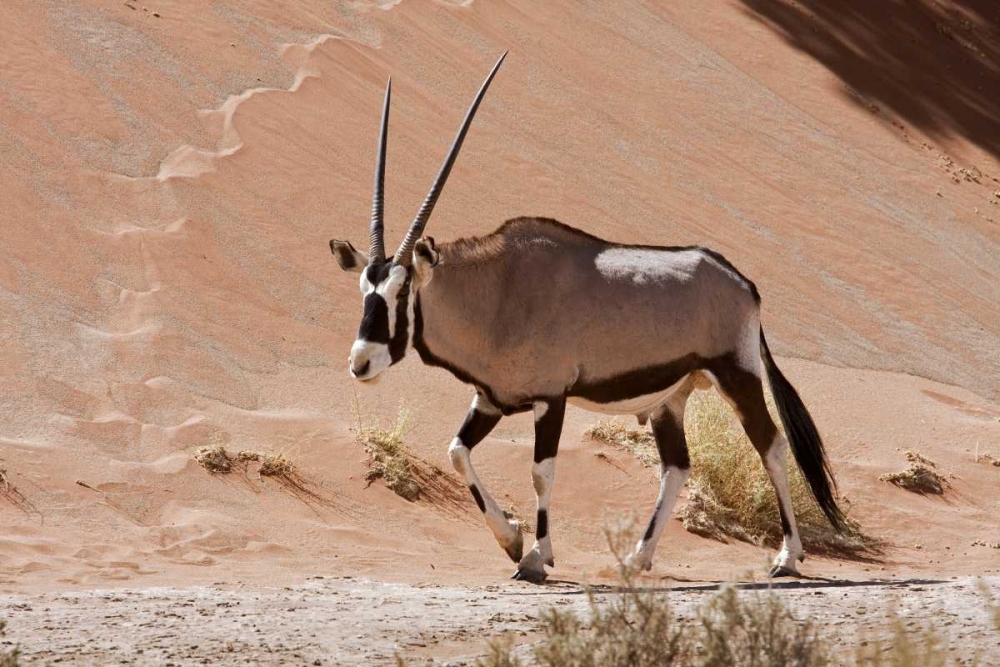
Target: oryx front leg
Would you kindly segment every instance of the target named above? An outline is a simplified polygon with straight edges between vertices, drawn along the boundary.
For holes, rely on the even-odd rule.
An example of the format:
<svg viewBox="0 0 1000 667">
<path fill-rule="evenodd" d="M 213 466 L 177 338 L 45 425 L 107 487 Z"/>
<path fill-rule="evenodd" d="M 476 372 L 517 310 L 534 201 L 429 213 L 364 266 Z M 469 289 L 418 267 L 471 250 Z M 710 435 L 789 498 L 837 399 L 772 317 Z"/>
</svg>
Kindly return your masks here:
<svg viewBox="0 0 1000 667">
<path fill-rule="evenodd" d="M 532 469 L 532 480 L 536 495 L 537 509 L 536 540 L 531 550 L 521 558 L 513 578 L 538 583 L 547 579 L 545 565 L 554 566 L 554 560 L 549 531 L 549 508 L 554 478 L 555 463 L 565 410 L 565 398 L 534 402 L 535 435 L 534 463 Z"/>
<path fill-rule="evenodd" d="M 684 393 L 673 398 L 651 415 L 651 424 L 660 457 L 660 490 L 652 517 L 644 534 L 627 560 L 627 565 L 640 570 L 650 570 L 652 566 L 652 558 L 661 535 L 670 517 L 678 495 L 690 475 L 690 463 L 683 426 L 684 409 L 688 393 Z"/>
<path fill-rule="evenodd" d="M 483 396 L 477 394 L 464 422 L 449 448 L 449 457 L 456 471 L 462 476 L 485 519 L 488 526 L 501 546 L 513 561 L 517 562 L 521 559 L 523 551 L 523 540 L 518 522 L 507 519 L 480 481 L 472 465 L 471 458 L 471 449 L 488 435 L 499 421 L 503 414 Z"/>
</svg>

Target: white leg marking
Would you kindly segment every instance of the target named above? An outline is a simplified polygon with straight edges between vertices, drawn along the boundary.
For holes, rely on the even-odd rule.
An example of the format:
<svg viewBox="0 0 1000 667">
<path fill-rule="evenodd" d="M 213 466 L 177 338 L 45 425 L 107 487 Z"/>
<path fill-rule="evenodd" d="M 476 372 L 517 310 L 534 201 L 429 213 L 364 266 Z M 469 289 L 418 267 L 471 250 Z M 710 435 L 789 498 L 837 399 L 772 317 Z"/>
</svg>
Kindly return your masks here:
<svg viewBox="0 0 1000 667">
<path fill-rule="evenodd" d="M 796 570 L 796 562 L 805 558 L 797 528 L 788 481 L 787 462 L 788 442 L 782 434 L 778 433 L 775 437 L 764 459 L 765 468 L 776 491 L 780 505 L 787 520 L 791 531 L 791 535 L 784 535 L 783 547 L 773 562 L 775 566 Z"/>
<path fill-rule="evenodd" d="M 481 413 L 487 415 L 495 416 L 501 414 L 501 411 L 497 408 L 488 400 L 477 393 L 473 400 L 472 408 Z"/>
<path fill-rule="evenodd" d="M 555 457 L 551 457 L 533 465 L 532 472 L 532 480 L 536 494 L 537 510 L 546 512 L 546 524 L 554 479 L 555 465 Z M 520 560 L 519 569 L 524 570 L 540 570 L 544 572 L 544 565 L 554 565 L 550 534 L 546 525 L 546 531 L 544 535 L 536 539 L 532 549 Z"/>
<path fill-rule="evenodd" d="M 517 524 L 510 523 L 480 481 L 472 465 L 469 449 L 456 436 L 449 447 L 449 456 L 453 466 L 458 473 L 463 476 L 469 488 L 475 487 L 484 505 L 483 510 L 485 521 L 497 540 L 504 549 L 511 547 L 520 536 Z"/>
<path fill-rule="evenodd" d="M 635 550 L 628 559 L 628 564 L 633 567 L 645 570 L 651 569 L 653 555 L 660 537 L 671 514 L 680 490 L 689 477 L 691 472 L 690 468 L 681 468 L 674 466 L 661 467 L 660 490 L 650 527 L 636 546 Z"/>
</svg>

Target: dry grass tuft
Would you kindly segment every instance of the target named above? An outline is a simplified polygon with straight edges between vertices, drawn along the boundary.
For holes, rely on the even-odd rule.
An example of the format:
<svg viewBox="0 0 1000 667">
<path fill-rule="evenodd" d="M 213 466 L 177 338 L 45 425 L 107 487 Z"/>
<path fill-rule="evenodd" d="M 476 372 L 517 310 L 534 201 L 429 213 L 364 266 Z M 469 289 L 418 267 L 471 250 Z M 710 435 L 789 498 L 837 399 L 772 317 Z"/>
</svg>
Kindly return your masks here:
<svg viewBox="0 0 1000 667">
<path fill-rule="evenodd" d="M 992 593 L 987 585 L 980 580 L 979 585 L 979 589 L 986 600 L 992 619 L 994 628 L 1000 633 L 1000 602 L 993 599 Z"/>
<path fill-rule="evenodd" d="M 879 480 L 888 482 L 907 490 L 925 494 L 929 493 L 940 495 L 944 493 L 944 487 L 948 482 L 935 471 L 921 464 L 911 464 L 906 470 L 892 473 L 887 473 L 879 476 Z"/>
<path fill-rule="evenodd" d="M 774 547 L 780 544 L 783 538 L 776 496 L 759 456 L 727 404 L 714 391 L 694 393 L 689 400 L 685 416 L 685 426 L 692 463 L 692 473 L 688 502 L 680 513 L 686 529 L 697 534 L 722 540 L 729 537 Z M 843 534 L 835 531 L 812 496 L 809 486 L 789 452 L 789 481 L 797 522 L 804 545 L 811 550 L 846 555 L 859 555 L 877 550 L 878 542 L 864 533 L 856 521 L 847 518 Z M 769 398 L 769 408 L 776 423 L 780 423 Z"/>
<path fill-rule="evenodd" d="M 703 630 L 702 651 L 698 659 L 702 665 L 765 665 L 806 667 L 813 666 L 818 667 L 830 664 L 827 647 L 820 640 L 816 629 L 810 620 L 796 618 L 778 595 L 772 592 L 762 593 L 756 591 L 740 595 L 735 587 L 725 585 L 697 614 Z"/>
<path fill-rule="evenodd" d="M 421 487 L 416 478 L 414 467 L 415 459 L 406 446 L 404 440 L 410 415 L 409 411 L 401 410 L 392 426 L 388 429 L 375 425 L 359 425 L 356 436 L 357 442 L 363 446 L 370 457 L 368 463 L 370 469 L 366 479 L 370 482 L 383 478 L 387 487 L 406 500 L 414 501 L 421 495 Z"/>
<path fill-rule="evenodd" d="M 659 466 L 659 456 L 655 441 L 651 433 L 643 429 L 634 429 L 613 418 L 612 420 L 602 420 L 588 430 L 585 434 L 593 439 L 625 450 L 636 456 L 642 464 L 648 467 Z"/>
<path fill-rule="evenodd" d="M 292 475 L 296 470 L 294 464 L 285 457 L 284 454 L 278 454 L 268 455 L 262 458 L 260 464 L 259 474 L 263 476 L 286 477 Z"/>
<path fill-rule="evenodd" d="M 247 463 L 252 462 L 259 462 L 261 459 L 261 454 L 258 452 L 250 450 L 240 450 L 236 455 L 236 461 Z"/>
<path fill-rule="evenodd" d="M 11 480 L 6 468 L 0 468 L 0 500 L 5 500 L 14 506 L 27 514 L 38 513 L 37 509 L 17 487 Z"/>
<path fill-rule="evenodd" d="M 208 471 L 213 474 L 225 474 L 231 472 L 233 464 L 232 458 L 224 446 L 220 445 L 202 447 L 194 453 L 194 459 Z"/>
<path fill-rule="evenodd" d="M 941 647 L 939 638 L 932 628 L 917 632 L 908 630 L 902 619 L 894 613 L 891 618 L 892 638 L 887 647 L 881 640 L 872 642 L 858 648 L 854 664 L 869 667 L 910 667 L 916 665 L 923 667 L 944 667 L 948 664 L 947 655 Z"/>
<path fill-rule="evenodd" d="M 920 454 L 910 451 L 905 451 L 905 457 L 910 464 L 906 470 L 880 475 L 879 480 L 891 483 L 901 488 L 918 493 L 942 495 L 950 484 L 946 478 L 937 472 L 935 463 Z"/>
<path fill-rule="evenodd" d="M 470 510 L 468 489 L 453 476 L 413 454 L 405 444 L 405 435 L 409 429 L 410 411 L 400 409 L 394 422 L 389 428 L 383 428 L 377 423 L 369 423 L 362 419 L 360 404 L 355 393 L 355 409 L 357 420 L 355 438 L 364 448 L 369 457 L 367 463 L 370 469 L 366 476 L 369 484 L 381 478 L 388 488 L 401 497 L 411 502 L 419 500 L 456 517 L 466 515 Z"/>
<path fill-rule="evenodd" d="M 510 635 L 491 640 L 486 657 L 476 662 L 477 667 L 522 667 L 527 664 L 549 667 L 714 667 L 737 666 L 784 667 L 823 667 L 836 664 L 850 664 L 866 667 L 944 667 L 950 664 L 984 664 L 981 654 L 968 661 L 952 662 L 934 627 L 910 628 L 911 622 L 891 613 L 891 639 L 860 642 L 853 660 L 847 663 L 842 655 L 835 655 L 820 637 L 818 627 L 808 619 L 799 618 L 787 607 L 780 594 L 772 590 L 744 591 L 726 584 L 688 619 L 671 613 L 668 593 L 635 587 L 633 577 L 624 571 L 618 586 L 605 603 L 599 600 L 592 589 L 588 591 L 589 609 L 585 617 L 553 607 L 541 614 L 542 640 L 533 646 L 528 663 L 516 656 L 514 638 Z M 995 629 L 1000 632 L 1000 606 L 989 598 L 989 592 L 983 587 Z"/>
<path fill-rule="evenodd" d="M 692 472 L 687 500 L 680 513 L 685 528 L 690 532 L 722 541 L 731 538 L 771 546 L 778 546 L 783 538 L 776 496 L 759 457 L 730 408 L 714 390 L 709 392 L 695 392 L 689 399 L 685 416 L 685 428 L 692 464 Z M 837 534 L 813 498 L 807 482 L 789 454 L 790 487 L 802 540 L 808 549 L 842 555 L 857 555 L 878 551 L 878 542 L 864 533 L 856 521 L 847 519 L 844 533 Z M 659 459 L 654 438 L 648 431 L 628 428 L 625 424 L 613 420 L 600 422 L 587 432 L 594 439 L 617 446 L 632 453 L 646 466 L 658 465 Z M 780 424 L 768 393 L 769 408 L 776 423 Z"/>
<path fill-rule="evenodd" d="M 259 462 L 258 474 L 262 476 L 283 477 L 288 477 L 296 474 L 296 466 L 282 453 L 274 454 L 264 453 L 248 450 L 242 450 L 236 454 L 236 461 L 247 463 L 252 462 Z"/>
<path fill-rule="evenodd" d="M 907 449 L 904 453 L 906 460 L 911 463 L 918 464 L 922 464 L 927 466 L 937 468 L 936 463 L 922 455 Z"/>
<path fill-rule="evenodd" d="M 194 457 L 196 461 L 212 474 L 228 474 L 239 467 L 245 473 L 252 462 L 258 464 L 257 472 L 259 476 L 268 476 L 293 481 L 297 474 L 297 469 L 293 462 L 283 453 L 270 453 L 247 450 L 242 450 L 233 455 L 222 445 L 214 445 L 201 448 L 195 452 Z"/>
</svg>

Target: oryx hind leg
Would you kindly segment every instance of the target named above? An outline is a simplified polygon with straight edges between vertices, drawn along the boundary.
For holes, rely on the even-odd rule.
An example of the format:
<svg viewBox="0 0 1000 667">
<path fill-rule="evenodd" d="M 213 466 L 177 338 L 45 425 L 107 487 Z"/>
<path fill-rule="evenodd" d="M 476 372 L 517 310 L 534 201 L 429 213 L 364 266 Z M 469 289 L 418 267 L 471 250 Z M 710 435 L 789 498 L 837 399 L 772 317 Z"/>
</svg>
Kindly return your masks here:
<svg viewBox="0 0 1000 667">
<path fill-rule="evenodd" d="M 555 461 L 564 418 L 566 399 L 561 397 L 556 399 L 534 402 L 535 438 L 534 461 L 532 469 L 532 480 L 536 495 L 537 509 L 537 519 L 536 540 L 531 550 L 520 559 L 517 569 L 512 578 L 538 583 L 547 579 L 545 565 L 554 566 L 554 559 L 549 530 L 549 507 L 554 479 Z"/>
<path fill-rule="evenodd" d="M 798 576 L 796 562 L 804 560 L 804 553 L 796 523 L 789 484 L 787 462 L 788 443 L 769 414 L 766 406 L 758 359 L 750 358 L 744 361 L 722 364 L 712 370 L 717 387 L 736 412 L 748 437 L 760 456 L 776 494 L 783 536 L 782 549 L 774 560 L 769 576 Z"/>
<path fill-rule="evenodd" d="M 523 549 L 523 540 L 520 527 L 516 521 L 509 521 L 482 484 L 473 467 L 471 460 L 471 450 L 489 434 L 502 417 L 502 413 L 483 396 L 477 394 L 459 431 L 449 447 L 449 457 L 456 471 L 462 476 L 485 519 L 486 523 L 499 543 L 514 562 L 521 561 Z"/>
<path fill-rule="evenodd" d="M 651 413 L 651 424 L 660 459 L 660 490 L 652 516 L 644 534 L 627 560 L 627 565 L 642 570 L 651 570 L 653 555 L 661 535 L 670 517 L 678 495 L 690 475 L 690 463 L 684 429 L 684 412 L 688 397 L 695 386 L 695 378 L 689 376 L 661 406 Z"/>
</svg>

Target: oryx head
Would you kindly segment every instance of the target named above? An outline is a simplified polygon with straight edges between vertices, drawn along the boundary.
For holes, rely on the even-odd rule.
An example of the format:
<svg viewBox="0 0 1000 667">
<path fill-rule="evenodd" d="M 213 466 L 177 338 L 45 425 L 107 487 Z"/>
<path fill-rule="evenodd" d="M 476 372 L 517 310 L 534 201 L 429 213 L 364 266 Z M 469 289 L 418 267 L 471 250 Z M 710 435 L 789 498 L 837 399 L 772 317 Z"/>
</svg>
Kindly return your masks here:
<svg viewBox="0 0 1000 667">
<path fill-rule="evenodd" d="M 360 287 L 363 297 L 363 316 L 349 358 L 349 368 L 352 376 L 361 380 L 371 380 L 404 357 L 412 339 L 414 293 L 422 286 L 428 283 L 439 257 L 431 238 L 421 236 L 455 161 L 481 100 L 505 57 L 506 51 L 496 63 L 472 102 L 438 175 L 396 253 L 390 259 L 385 256 L 383 215 L 385 163 L 391 88 L 391 79 L 387 84 L 383 108 L 374 182 L 374 190 L 369 237 L 369 251 L 366 257 L 346 241 L 330 240 L 330 247 L 342 270 L 360 273 Z"/>
</svg>

